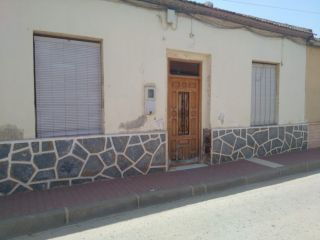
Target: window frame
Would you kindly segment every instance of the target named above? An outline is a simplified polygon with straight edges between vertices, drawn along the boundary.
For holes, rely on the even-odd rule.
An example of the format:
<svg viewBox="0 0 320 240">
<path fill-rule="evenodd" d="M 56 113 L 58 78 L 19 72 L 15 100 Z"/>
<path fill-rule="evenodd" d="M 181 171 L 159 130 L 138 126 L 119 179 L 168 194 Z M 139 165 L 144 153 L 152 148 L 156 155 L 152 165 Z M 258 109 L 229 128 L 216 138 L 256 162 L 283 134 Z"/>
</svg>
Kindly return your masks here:
<svg viewBox="0 0 320 240">
<path fill-rule="evenodd" d="M 34 134 L 35 138 L 39 138 L 38 127 L 38 123 L 37 98 L 36 93 L 37 95 L 36 76 L 36 69 L 35 56 L 36 58 L 35 49 L 35 37 L 39 36 L 40 37 L 44 37 L 61 39 L 88 42 L 98 43 L 100 46 L 100 63 L 101 77 L 100 81 L 101 85 L 100 84 L 101 90 L 100 88 L 101 94 L 101 133 L 97 135 L 103 135 L 106 133 L 105 128 L 105 97 L 104 84 L 105 86 L 104 80 L 103 47 L 103 38 L 97 38 L 60 33 L 43 31 L 33 31 L 32 37 L 33 51 L 33 84 L 34 94 L 33 92 L 34 100 L 34 107 L 35 127 Z M 98 134 L 84 134 L 80 135 L 75 135 L 59 136 L 43 137 L 46 138 L 60 138 L 65 137 L 88 136 L 93 136 Z"/>
<path fill-rule="evenodd" d="M 251 90 L 250 97 L 251 95 L 250 116 L 250 126 L 252 127 L 271 126 L 275 126 L 279 124 L 279 96 L 280 76 L 280 63 L 274 62 L 263 61 L 257 60 L 253 60 L 251 63 L 251 82 L 250 80 L 251 86 Z M 252 103 L 253 88 L 252 90 L 253 78 L 252 79 L 253 68 L 254 64 L 267 65 L 271 65 L 275 67 L 275 85 L 276 89 L 275 94 L 276 94 L 275 101 L 275 108 L 274 112 L 275 116 L 274 120 L 275 119 L 274 123 L 260 124 L 253 124 L 252 120 L 253 120 L 252 106 L 253 102 Z"/>
</svg>

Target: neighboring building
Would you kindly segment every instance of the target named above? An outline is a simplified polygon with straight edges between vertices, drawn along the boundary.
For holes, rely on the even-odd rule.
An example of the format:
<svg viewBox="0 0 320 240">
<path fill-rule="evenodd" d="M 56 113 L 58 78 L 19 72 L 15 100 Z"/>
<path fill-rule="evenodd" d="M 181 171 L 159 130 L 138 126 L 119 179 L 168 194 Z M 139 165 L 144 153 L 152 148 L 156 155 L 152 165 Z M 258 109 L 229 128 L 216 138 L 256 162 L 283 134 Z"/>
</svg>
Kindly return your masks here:
<svg viewBox="0 0 320 240">
<path fill-rule="evenodd" d="M 319 121 L 318 117 L 308 119 L 309 113 L 309 93 L 304 91 L 306 75 L 313 83 L 318 72 L 306 73 L 306 61 L 311 69 L 315 59 L 311 55 L 312 49 L 307 49 L 307 42 L 314 37 L 311 30 L 247 16 L 185 1 L 171 0 L 120 1 L 82 0 L 53 1 L 45 0 L 3 0 L 0 4 L 0 141 L 0 194 L 9 194 L 19 191 L 45 189 L 97 180 L 163 171 L 174 165 L 203 162 L 211 164 L 221 163 L 254 156 L 262 156 L 307 148 L 308 128 L 306 121 Z"/>
<path fill-rule="evenodd" d="M 309 126 L 309 133 L 308 148 L 313 148 L 320 147 L 320 109 L 319 105 L 320 101 L 320 41 L 315 39 L 315 40 L 311 41 L 307 49 L 307 53 L 306 76 L 306 120 Z"/>
</svg>

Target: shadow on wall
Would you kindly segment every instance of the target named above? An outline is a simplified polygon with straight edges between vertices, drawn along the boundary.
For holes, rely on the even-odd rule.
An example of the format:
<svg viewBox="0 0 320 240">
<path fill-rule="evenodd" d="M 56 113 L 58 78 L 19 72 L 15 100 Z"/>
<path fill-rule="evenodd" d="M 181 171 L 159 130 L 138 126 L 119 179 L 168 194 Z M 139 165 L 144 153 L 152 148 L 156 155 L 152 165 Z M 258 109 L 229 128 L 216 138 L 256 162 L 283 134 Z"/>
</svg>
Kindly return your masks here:
<svg viewBox="0 0 320 240">
<path fill-rule="evenodd" d="M 24 133 L 23 135 L 23 130 L 18 128 L 17 126 L 9 124 L 4 125 L 0 126 L 0 141 L 9 140 L 18 140 L 23 139 Z"/>
<path fill-rule="evenodd" d="M 128 130 L 142 127 L 146 122 L 147 120 L 147 116 L 145 115 L 143 115 L 134 120 L 123 123 L 120 123 L 119 128 L 122 129 Z"/>
<path fill-rule="evenodd" d="M 160 131 L 164 130 L 164 120 L 161 118 L 157 119 L 154 115 L 142 115 L 137 118 L 133 120 L 125 122 L 120 123 L 119 128 L 120 132 L 122 130 L 124 130 L 124 132 L 141 131 Z"/>
</svg>

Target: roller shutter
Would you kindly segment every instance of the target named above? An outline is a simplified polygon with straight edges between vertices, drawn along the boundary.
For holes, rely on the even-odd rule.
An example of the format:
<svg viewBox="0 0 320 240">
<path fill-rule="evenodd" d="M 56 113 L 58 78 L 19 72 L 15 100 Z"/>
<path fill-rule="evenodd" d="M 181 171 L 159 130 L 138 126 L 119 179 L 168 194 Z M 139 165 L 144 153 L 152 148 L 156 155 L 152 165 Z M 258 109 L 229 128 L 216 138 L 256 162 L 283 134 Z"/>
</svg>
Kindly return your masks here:
<svg viewBox="0 0 320 240">
<path fill-rule="evenodd" d="M 100 134 L 103 132 L 102 125 L 102 87 L 100 43 L 39 36 L 34 36 L 35 83 L 36 107 L 36 121 L 37 137 L 46 137 L 67 136 Z"/>
<path fill-rule="evenodd" d="M 252 87 L 251 110 L 251 126 L 268 125 L 272 125 L 277 123 L 277 92 L 276 69 L 276 65 L 268 64 L 264 64 L 254 63 L 252 69 Z"/>
</svg>

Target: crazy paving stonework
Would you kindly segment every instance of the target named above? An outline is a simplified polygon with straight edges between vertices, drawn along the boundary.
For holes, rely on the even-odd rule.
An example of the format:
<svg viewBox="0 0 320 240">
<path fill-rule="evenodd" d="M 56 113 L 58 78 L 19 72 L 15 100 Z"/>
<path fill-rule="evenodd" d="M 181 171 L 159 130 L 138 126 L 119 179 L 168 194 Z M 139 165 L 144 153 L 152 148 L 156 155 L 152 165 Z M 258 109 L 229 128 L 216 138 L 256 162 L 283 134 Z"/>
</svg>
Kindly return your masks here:
<svg viewBox="0 0 320 240">
<path fill-rule="evenodd" d="M 303 125 L 277 126 L 228 129 L 212 129 L 211 155 L 210 162 L 212 164 L 219 164 L 225 162 L 233 161 L 239 159 L 247 159 L 253 157 L 260 157 L 283 153 L 295 150 L 303 151 L 307 149 L 308 140 L 308 126 L 303 124 Z"/>
<path fill-rule="evenodd" d="M 136 175 L 142 175 L 159 171 L 165 171 L 167 167 L 166 154 L 166 137 L 165 133 L 147 133 L 149 134 L 108 136 L 90 137 L 83 137 L 60 139 L 42 139 L 14 142 L 4 142 L 0 143 L 0 195 L 8 195 L 17 192 L 36 190 L 43 190 L 61 186 L 68 186 L 103 179 L 111 179 Z"/>
</svg>

